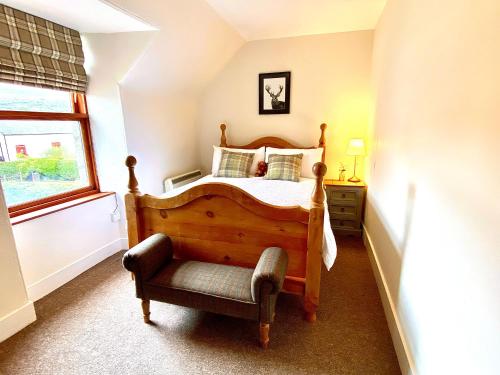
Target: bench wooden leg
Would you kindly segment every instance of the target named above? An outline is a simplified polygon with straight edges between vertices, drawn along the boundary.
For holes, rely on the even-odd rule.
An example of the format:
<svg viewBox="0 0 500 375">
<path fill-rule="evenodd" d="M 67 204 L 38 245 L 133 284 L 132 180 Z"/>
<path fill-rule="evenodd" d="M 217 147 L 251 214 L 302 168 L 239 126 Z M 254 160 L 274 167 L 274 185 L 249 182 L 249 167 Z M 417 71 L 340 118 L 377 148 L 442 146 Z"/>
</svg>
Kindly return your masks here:
<svg viewBox="0 0 500 375">
<path fill-rule="evenodd" d="M 318 306 L 315 304 L 310 302 L 306 299 L 305 303 L 304 304 L 304 309 L 305 313 L 304 315 L 304 319 L 309 322 L 312 323 L 316 321 L 316 313 Z"/>
<path fill-rule="evenodd" d="M 316 321 L 316 314 L 317 306 L 306 304 L 305 303 L 304 310 L 305 310 L 304 319 L 309 322 L 312 323 Z"/>
<path fill-rule="evenodd" d="M 311 323 L 315 322 L 317 318 L 316 316 L 316 312 L 307 312 L 306 310 L 305 315 L 305 320 Z"/>
<path fill-rule="evenodd" d="M 142 300 L 141 305 L 142 306 L 144 322 L 146 323 L 150 323 L 150 300 Z"/>
<path fill-rule="evenodd" d="M 260 344 L 263 349 L 267 349 L 269 344 L 269 336 L 270 324 L 260 323 Z"/>
</svg>

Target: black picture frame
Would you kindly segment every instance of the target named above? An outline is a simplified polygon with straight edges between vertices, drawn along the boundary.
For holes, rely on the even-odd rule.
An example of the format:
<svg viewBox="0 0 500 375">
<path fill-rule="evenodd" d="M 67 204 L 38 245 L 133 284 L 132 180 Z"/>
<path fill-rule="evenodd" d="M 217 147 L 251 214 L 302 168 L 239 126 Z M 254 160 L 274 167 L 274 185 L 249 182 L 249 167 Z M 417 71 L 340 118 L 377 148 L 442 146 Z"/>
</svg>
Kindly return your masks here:
<svg viewBox="0 0 500 375">
<path fill-rule="evenodd" d="M 266 114 L 290 114 L 290 105 L 291 71 L 283 72 L 261 73 L 259 75 L 259 114 L 263 115 Z M 284 93 L 284 101 L 279 99 L 283 91 Z M 284 86 L 282 90 L 280 90 L 281 85 Z M 285 83 L 282 85 L 280 81 Z"/>
</svg>

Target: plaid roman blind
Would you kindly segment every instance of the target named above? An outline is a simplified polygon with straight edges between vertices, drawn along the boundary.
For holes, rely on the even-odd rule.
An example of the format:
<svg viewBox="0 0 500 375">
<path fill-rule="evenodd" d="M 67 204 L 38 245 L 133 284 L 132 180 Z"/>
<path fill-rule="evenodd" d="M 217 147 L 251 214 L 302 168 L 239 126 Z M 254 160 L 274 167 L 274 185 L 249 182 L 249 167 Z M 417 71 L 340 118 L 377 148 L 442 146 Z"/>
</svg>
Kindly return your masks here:
<svg viewBox="0 0 500 375">
<path fill-rule="evenodd" d="M 87 84 L 87 76 L 83 66 L 84 56 L 79 32 L 46 20 L 0 4 L 0 80 L 9 82 L 70 91 L 85 92 Z"/>
</svg>

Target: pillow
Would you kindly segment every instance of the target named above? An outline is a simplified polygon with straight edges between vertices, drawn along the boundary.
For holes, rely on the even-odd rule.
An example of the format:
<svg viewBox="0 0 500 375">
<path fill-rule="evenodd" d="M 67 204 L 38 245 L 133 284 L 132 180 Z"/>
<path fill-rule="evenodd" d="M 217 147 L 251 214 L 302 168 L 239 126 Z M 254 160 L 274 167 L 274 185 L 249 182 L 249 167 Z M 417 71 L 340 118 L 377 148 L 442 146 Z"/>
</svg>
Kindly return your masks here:
<svg viewBox="0 0 500 375">
<path fill-rule="evenodd" d="M 248 177 L 250 170 L 254 157 L 254 153 L 247 153 L 233 152 L 222 150 L 222 154 L 220 164 L 217 173 L 213 176 L 218 177 L 244 178 Z"/>
<path fill-rule="evenodd" d="M 281 155 L 271 154 L 268 158 L 268 169 L 264 179 L 273 180 L 284 180 L 298 182 L 299 180 L 303 155 L 302 154 L 290 155 Z"/>
<path fill-rule="evenodd" d="M 323 148 L 303 149 L 281 149 L 277 148 L 267 147 L 266 150 L 266 157 L 265 161 L 268 162 L 268 156 L 272 154 L 281 155 L 292 155 L 303 154 L 302 163 L 301 174 L 300 172 L 301 177 L 312 178 L 316 178 L 312 171 L 313 165 L 317 162 L 321 162 L 323 152 Z"/>
<path fill-rule="evenodd" d="M 253 177 L 257 171 L 259 161 L 264 161 L 265 157 L 265 146 L 258 149 L 242 149 L 226 148 L 215 146 L 213 146 L 214 150 L 213 155 L 212 169 L 212 173 L 215 177 L 219 168 L 220 162 L 221 160 L 222 150 L 226 150 L 231 152 L 250 153 L 255 153 L 249 174 L 250 173 Z"/>
</svg>

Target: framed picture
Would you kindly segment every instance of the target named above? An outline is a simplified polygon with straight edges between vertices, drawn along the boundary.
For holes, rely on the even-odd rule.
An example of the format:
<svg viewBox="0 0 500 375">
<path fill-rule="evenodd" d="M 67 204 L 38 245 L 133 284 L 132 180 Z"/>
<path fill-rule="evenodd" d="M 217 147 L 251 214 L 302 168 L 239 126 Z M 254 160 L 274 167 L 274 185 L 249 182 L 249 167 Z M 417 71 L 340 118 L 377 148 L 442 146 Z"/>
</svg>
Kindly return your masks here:
<svg viewBox="0 0 500 375">
<path fill-rule="evenodd" d="M 263 73 L 259 74 L 259 114 L 286 114 L 290 113 L 290 82 L 291 72 L 277 72 L 275 73 Z"/>
</svg>

